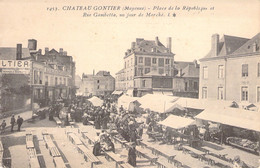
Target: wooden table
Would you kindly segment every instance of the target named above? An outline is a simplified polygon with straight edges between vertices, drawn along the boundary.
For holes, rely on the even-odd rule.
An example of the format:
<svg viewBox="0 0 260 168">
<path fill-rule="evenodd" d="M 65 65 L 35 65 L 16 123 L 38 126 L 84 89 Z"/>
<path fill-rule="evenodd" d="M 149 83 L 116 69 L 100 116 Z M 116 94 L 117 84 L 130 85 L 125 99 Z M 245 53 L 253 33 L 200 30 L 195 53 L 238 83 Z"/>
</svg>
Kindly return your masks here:
<svg viewBox="0 0 260 168">
<path fill-rule="evenodd" d="M 225 158 L 223 159 L 227 158 L 225 156 L 228 154 L 223 152 L 223 151 L 216 150 L 212 148 L 205 146 L 201 148 L 206 150 L 208 154 L 213 154 L 214 156 L 214 154 L 220 157 L 221 158 Z"/>
<path fill-rule="evenodd" d="M 221 167 L 225 167 L 232 168 L 233 166 L 233 164 L 231 163 L 218 158 L 211 155 L 207 155 L 203 157 L 206 158 L 208 162 L 208 164 L 214 165 L 217 164 L 221 164 Z"/>
<path fill-rule="evenodd" d="M 82 133 L 82 137 L 85 139 L 87 139 L 89 144 L 94 144 L 94 139 L 92 137 L 91 139 L 89 135 L 88 137 L 88 133 Z"/>
<path fill-rule="evenodd" d="M 82 141 L 80 140 L 78 136 L 77 136 L 73 133 L 69 133 L 71 134 L 68 134 L 69 139 L 73 144 L 78 145 L 82 145 Z"/>
<path fill-rule="evenodd" d="M 193 148 L 189 146 L 184 146 L 182 147 L 183 149 L 183 153 L 190 153 L 191 155 L 194 154 L 199 157 L 200 161 L 206 153 L 197 149 Z"/>
<path fill-rule="evenodd" d="M 60 157 L 61 155 L 57 147 L 51 147 L 53 148 L 49 148 L 50 154 L 52 157 Z"/>
<path fill-rule="evenodd" d="M 86 146 L 82 145 L 77 145 L 78 152 L 84 155 L 85 162 L 86 161 L 91 161 L 93 163 L 100 163 L 100 160 L 94 155 L 93 155 L 92 151 L 87 148 Z"/>
<path fill-rule="evenodd" d="M 67 168 L 62 158 L 63 157 L 53 157 L 53 161 L 56 168 Z"/>
<path fill-rule="evenodd" d="M 122 168 L 135 168 L 133 166 L 128 163 L 124 163 L 120 165 L 121 167 Z"/>
<path fill-rule="evenodd" d="M 117 163 L 118 164 L 122 164 L 124 161 L 125 160 L 113 152 L 105 152 L 105 156 L 108 160 L 111 159 Z"/>
</svg>

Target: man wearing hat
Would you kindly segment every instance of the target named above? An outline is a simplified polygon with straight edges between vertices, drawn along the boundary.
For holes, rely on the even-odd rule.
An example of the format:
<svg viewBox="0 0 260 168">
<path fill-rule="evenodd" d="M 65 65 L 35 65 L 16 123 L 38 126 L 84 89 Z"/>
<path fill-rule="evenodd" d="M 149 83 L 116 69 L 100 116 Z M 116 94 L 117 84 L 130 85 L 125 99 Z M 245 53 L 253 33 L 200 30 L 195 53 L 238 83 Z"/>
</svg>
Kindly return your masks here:
<svg viewBox="0 0 260 168">
<path fill-rule="evenodd" d="M 11 118 L 11 123 L 10 121 L 11 127 L 11 132 L 13 132 L 13 128 L 16 120 L 15 121 L 14 113 Z"/>
<path fill-rule="evenodd" d="M 128 156 L 128 163 L 133 166 L 135 167 L 136 165 L 136 152 L 135 145 L 136 147 L 135 143 L 132 143 L 130 149 L 129 147 Z"/>
</svg>

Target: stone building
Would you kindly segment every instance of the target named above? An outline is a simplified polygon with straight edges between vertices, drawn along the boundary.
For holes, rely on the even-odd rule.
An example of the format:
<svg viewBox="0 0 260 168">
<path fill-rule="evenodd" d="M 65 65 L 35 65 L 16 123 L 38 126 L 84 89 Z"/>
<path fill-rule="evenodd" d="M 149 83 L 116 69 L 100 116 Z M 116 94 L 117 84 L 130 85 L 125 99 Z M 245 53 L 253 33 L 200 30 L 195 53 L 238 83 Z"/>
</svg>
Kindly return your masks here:
<svg viewBox="0 0 260 168">
<path fill-rule="evenodd" d="M 171 51 L 171 38 L 167 38 L 167 47 L 165 47 L 159 40 L 157 36 L 154 41 L 149 40 L 145 40 L 141 38 L 137 38 L 135 42 L 132 42 L 131 48 L 125 52 L 124 61 L 124 69 L 117 73 L 117 86 L 116 90 L 121 90 L 126 91 L 127 89 L 127 94 L 134 96 L 141 96 L 147 93 L 151 93 L 154 91 L 165 91 L 167 92 L 172 90 L 172 82 L 171 78 L 173 75 L 173 69 L 174 55 Z"/>
<path fill-rule="evenodd" d="M 159 40 L 157 36 L 154 41 L 137 38 L 135 42 L 132 42 L 131 48 L 126 51 L 124 58 L 124 68 L 117 73 L 116 74 L 116 90 L 120 90 L 131 96 L 141 96 L 148 93 L 165 94 L 170 95 L 174 94 L 173 91 L 177 93 L 174 95 L 193 97 L 198 97 L 198 84 L 199 76 L 198 72 L 199 66 L 195 67 L 194 63 L 190 62 L 187 63 L 183 62 L 174 62 L 174 58 L 175 54 L 172 53 L 171 48 L 171 37 L 167 38 L 167 44 L 165 47 Z M 191 81 L 192 85 L 187 85 L 186 90 L 184 85 Z M 181 75 L 178 76 L 179 71 L 182 71 Z M 197 90 L 193 89 L 197 87 Z"/>
<path fill-rule="evenodd" d="M 28 47 L 22 49 L 22 44 L 17 44 L 17 47 L 0 47 L 0 60 L 3 65 L 8 65 L 8 67 L 0 67 L 1 71 L 1 99 L 2 111 L 6 111 L 10 110 L 19 109 L 29 106 L 31 107 L 32 103 L 40 103 L 42 106 L 47 104 L 51 101 L 55 101 L 61 98 L 68 100 L 72 98 L 75 93 L 74 81 L 75 79 L 75 62 L 73 62 L 72 56 L 67 56 L 66 52 L 62 52 L 62 48 L 59 53 L 53 49 L 50 51 L 46 48 L 44 56 L 42 53 L 41 49 L 37 50 L 37 41 L 31 38 L 28 42 Z"/>
<path fill-rule="evenodd" d="M 83 74 L 82 77 L 82 83 L 80 87 L 80 91 L 82 92 L 84 96 L 97 95 L 95 96 L 111 94 L 115 89 L 115 78 L 111 76 L 110 72 L 106 71 L 100 71 L 96 74 L 94 74 L 94 71 L 92 75 L 87 74 Z"/>
<path fill-rule="evenodd" d="M 200 66 L 195 59 L 193 62 L 186 62 L 178 61 L 174 62 L 175 72 L 176 75 L 174 76 L 173 81 L 173 94 L 174 96 L 185 97 L 198 98 L 199 90 L 199 76 Z"/>
<path fill-rule="evenodd" d="M 260 53 L 259 49 L 260 43 L 260 33 L 259 33 L 251 39 L 224 35 L 220 40 L 218 34 L 212 35 L 211 50 L 204 58 L 200 59 L 201 64 L 200 75 L 200 79 L 199 98 L 204 99 L 210 99 L 229 100 L 238 102 L 253 103 L 260 102 Z"/>
</svg>

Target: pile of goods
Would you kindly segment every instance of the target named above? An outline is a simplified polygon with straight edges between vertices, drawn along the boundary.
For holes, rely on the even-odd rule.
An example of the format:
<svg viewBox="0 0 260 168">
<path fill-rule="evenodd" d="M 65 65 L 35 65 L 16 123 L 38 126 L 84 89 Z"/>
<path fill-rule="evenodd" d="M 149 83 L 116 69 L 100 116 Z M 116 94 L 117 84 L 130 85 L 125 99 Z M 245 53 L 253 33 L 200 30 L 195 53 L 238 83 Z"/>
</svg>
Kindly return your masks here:
<svg viewBox="0 0 260 168">
<path fill-rule="evenodd" d="M 258 148 L 259 148 L 257 142 L 253 142 L 247 139 L 244 139 L 236 137 L 228 137 L 227 140 L 228 143 L 236 146 L 241 147 L 248 150 L 257 152 Z"/>
</svg>

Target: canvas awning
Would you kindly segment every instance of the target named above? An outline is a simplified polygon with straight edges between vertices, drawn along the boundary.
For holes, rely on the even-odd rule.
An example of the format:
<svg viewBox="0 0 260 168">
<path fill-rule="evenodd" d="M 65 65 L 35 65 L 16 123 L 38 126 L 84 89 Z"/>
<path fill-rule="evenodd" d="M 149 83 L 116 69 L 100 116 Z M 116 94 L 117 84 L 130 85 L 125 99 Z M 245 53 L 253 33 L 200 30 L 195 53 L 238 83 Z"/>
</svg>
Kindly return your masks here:
<svg viewBox="0 0 260 168">
<path fill-rule="evenodd" d="M 99 98 L 95 96 L 92 97 L 87 100 L 89 101 L 95 106 L 102 106 L 103 104 L 103 100 L 102 100 Z"/>
<path fill-rule="evenodd" d="M 126 93 L 126 95 L 131 96 L 133 96 L 133 89 L 128 89 Z"/>
<path fill-rule="evenodd" d="M 123 91 L 115 91 L 111 94 L 115 95 L 119 95 L 123 93 Z"/>
<path fill-rule="evenodd" d="M 192 125 L 196 123 L 195 120 L 188 118 L 181 117 L 173 115 L 170 115 L 164 120 L 157 123 L 174 129 L 181 129 L 186 127 L 190 125 Z"/>
<path fill-rule="evenodd" d="M 163 91 L 163 95 L 173 96 L 172 95 L 174 94 L 170 91 Z"/>
<path fill-rule="evenodd" d="M 205 120 L 223 124 L 233 126 L 250 130 L 259 131 L 260 133 L 260 113 L 255 111 L 246 110 L 237 108 L 225 107 L 208 107 L 202 112 L 195 117 L 195 118 Z"/>
<path fill-rule="evenodd" d="M 146 109 L 150 109 L 152 111 L 161 113 L 168 112 L 173 109 L 174 103 L 172 103 L 178 99 L 179 98 L 172 96 L 168 96 L 160 94 L 149 94 L 145 95 L 138 100 L 139 103 L 140 101 L 141 107 L 141 108 Z"/>
<path fill-rule="evenodd" d="M 132 97 L 125 95 L 121 95 L 123 96 L 119 97 L 118 102 L 118 107 L 121 107 L 122 104 L 123 108 L 128 110 L 129 108 L 130 103 L 133 102 L 137 101 L 139 98 L 137 97 Z"/>
</svg>

